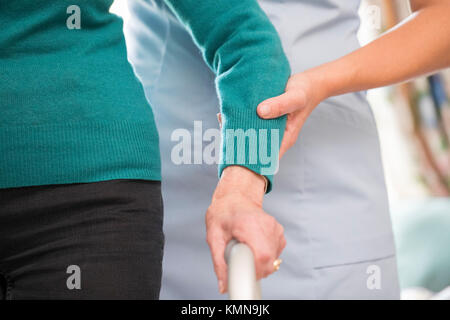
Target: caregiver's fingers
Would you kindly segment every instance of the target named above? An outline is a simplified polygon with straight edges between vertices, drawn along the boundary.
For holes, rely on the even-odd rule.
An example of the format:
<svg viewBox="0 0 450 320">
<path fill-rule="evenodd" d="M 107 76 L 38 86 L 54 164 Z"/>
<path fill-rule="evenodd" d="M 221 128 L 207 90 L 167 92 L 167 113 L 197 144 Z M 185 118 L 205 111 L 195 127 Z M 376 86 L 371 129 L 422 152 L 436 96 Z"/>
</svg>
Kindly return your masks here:
<svg viewBox="0 0 450 320">
<path fill-rule="evenodd" d="M 302 112 L 295 112 L 288 115 L 285 129 L 279 153 L 280 160 L 286 152 L 292 147 L 293 147 L 297 140 L 301 129 L 306 118 L 306 115 Z"/>
<path fill-rule="evenodd" d="M 300 110 L 306 106 L 306 95 L 303 90 L 297 89 L 291 89 L 280 95 L 276 97 L 270 98 L 260 103 L 257 108 L 258 115 L 262 118 L 267 119 L 276 118 L 286 114 L 288 114 L 298 110 Z"/>
<path fill-rule="evenodd" d="M 279 152 L 279 159 L 281 159 L 284 155 L 290 148 L 290 147 L 294 145 L 297 137 L 293 132 L 289 132 L 285 131 L 282 141 L 281 146 Z"/>
</svg>

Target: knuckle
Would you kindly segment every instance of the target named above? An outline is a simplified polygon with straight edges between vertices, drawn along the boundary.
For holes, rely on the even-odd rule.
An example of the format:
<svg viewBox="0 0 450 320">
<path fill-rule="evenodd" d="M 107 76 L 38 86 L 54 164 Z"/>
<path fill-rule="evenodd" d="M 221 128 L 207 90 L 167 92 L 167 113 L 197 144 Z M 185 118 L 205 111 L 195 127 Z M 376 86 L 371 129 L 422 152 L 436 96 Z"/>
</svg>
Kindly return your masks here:
<svg viewBox="0 0 450 320">
<path fill-rule="evenodd" d="M 287 243 L 286 239 L 283 237 L 282 242 L 282 249 L 284 249 L 286 247 Z"/>
<path fill-rule="evenodd" d="M 265 268 L 262 274 L 262 278 L 265 278 L 269 276 L 269 275 L 273 273 L 273 269 L 268 267 L 266 268 Z"/>
<path fill-rule="evenodd" d="M 212 247 L 213 247 L 215 243 L 218 239 L 217 232 L 216 234 L 215 230 L 208 230 L 207 233 L 206 238 L 206 242 Z"/>
<path fill-rule="evenodd" d="M 207 235 L 206 240 L 207 244 L 212 248 L 214 243 L 213 239 L 211 235 Z"/>
<path fill-rule="evenodd" d="M 279 232 L 282 236 L 283 235 L 285 230 L 284 231 L 284 227 L 280 224 L 278 224 Z"/>
<path fill-rule="evenodd" d="M 266 216 L 266 220 L 269 225 L 274 226 L 278 223 L 277 222 L 276 219 L 272 216 L 268 214 Z"/>
<path fill-rule="evenodd" d="M 248 232 L 248 225 L 241 223 L 237 223 L 233 225 L 233 229 L 232 232 L 234 236 L 242 240 L 247 238 Z"/>
<path fill-rule="evenodd" d="M 271 261 L 272 255 L 267 251 L 262 251 L 264 252 L 260 252 L 258 256 L 258 261 L 263 264 L 265 264 Z"/>
<path fill-rule="evenodd" d="M 280 223 L 277 221 L 276 223 L 279 231 L 282 233 L 284 233 L 284 226 Z"/>
<path fill-rule="evenodd" d="M 209 224 L 213 218 L 212 210 L 211 206 L 209 207 L 208 208 L 206 212 L 205 219 L 206 224 Z"/>
</svg>

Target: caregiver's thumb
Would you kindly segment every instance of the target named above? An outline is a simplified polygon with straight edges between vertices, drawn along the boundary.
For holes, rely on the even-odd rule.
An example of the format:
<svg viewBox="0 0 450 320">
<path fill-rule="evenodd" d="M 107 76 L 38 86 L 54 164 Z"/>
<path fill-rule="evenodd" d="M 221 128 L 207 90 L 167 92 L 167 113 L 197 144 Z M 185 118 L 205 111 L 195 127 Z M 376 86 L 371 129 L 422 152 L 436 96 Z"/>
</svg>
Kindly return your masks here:
<svg viewBox="0 0 450 320">
<path fill-rule="evenodd" d="M 260 103 L 257 108 L 257 112 L 260 117 L 266 119 L 276 118 L 293 112 L 302 109 L 306 104 L 306 96 L 303 90 L 289 90 L 284 93 L 276 97 L 270 98 Z"/>
</svg>

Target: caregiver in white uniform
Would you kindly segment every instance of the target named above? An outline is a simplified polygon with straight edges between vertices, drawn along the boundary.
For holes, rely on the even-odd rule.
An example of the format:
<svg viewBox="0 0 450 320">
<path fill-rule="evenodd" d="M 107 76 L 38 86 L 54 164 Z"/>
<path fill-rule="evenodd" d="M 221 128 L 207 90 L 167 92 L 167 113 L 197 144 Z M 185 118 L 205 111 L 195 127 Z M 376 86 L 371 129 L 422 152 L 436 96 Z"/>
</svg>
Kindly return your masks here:
<svg viewBox="0 0 450 320">
<path fill-rule="evenodd" d="M 282 255 L 283 263 L 279 272 L 262 281 L 263 299 L 397 299 L 399 295 L 395 251 L 377 133 L 372 112 L 363 91 L 327 98 L 314 109 L 303 126 L 298 141 L 282 158 L 279 171 L 274 180 L 274 189 L 265 199 L 264 208 L 284 226 L 287 246 Z M 220 299 L 209 251 L 206 242 L 204 217 L 217 181 L 217 168 L 209 156 L 218 132 L 218 123 L 210 108 L 218 107 L 213 74 L 205 65 L 199 51 L 188 34 L 162 1 L 129 0 L 131 16 L 126 32 L 129 56 L 152 104 L 160 136 L 161 147 L 166 240 L 161 299 Z M 346 55 L 359 47 L 356 34 L 359 27 L 359 0 L 259 0 L 260 4 L 278 31 L 293 72 L 298 73 Z M 191 152 L 189 160 L 180 165 L 178 149 L 182 140 L 185 142 L 183 151 Z M 194 158 L 194 152 L 203 156 Z"/>
</svg>

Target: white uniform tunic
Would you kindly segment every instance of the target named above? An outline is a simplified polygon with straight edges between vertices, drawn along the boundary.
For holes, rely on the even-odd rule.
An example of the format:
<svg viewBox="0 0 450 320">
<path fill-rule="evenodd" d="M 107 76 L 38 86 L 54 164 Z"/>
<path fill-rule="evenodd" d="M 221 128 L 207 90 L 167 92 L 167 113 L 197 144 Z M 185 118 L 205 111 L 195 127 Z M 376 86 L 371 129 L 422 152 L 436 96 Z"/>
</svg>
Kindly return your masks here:
<svg viewBox="0 0 450 320">
<path fill-rule="evenodd" d="M 265 199 L 264 208 L 285 227 L 287 246 L 282 255 L 283 263 L 279 271 L 262 282 L 263 298 L 274 299 L 370 299 L 374 298 L 395 299 L 399 296 L 394 244 L 376 126 L 372 112 L 363 91 L 327 99 L 316 108 L 307 121 L 296 144 L 280 162 L 280 169 L 274 180 L 274 189 Z M 194 143 L 208 128 L 218 128 L 217 118 L 218 104 L 214 84 L 214 76 L 204 63 L 199 51 L 188 34 L 161 1 L 129 0 L 131 16 L 126 33 L 130 59 L 145 88 L 147 96 L 153 108 L 160 136 L 162 167 L 166 241 L 164 262 L 162 298 L 179 299 L 218 299 L 226 297 L 218 294 L 217 283 L 205 237 L 204 216 L 217 181 L 217 164 L 193 164 Z M 357 33 L 359 26 L 358 8 L 360 0 L 261 0 L 260 4 L 278 31 L 293 72 L 299 72 L 337 58 L 358 48 Z M 187 129 L 191 134 L 192 164 L 176 165 L 171 155 L 173 148 L 180 142 L 171 140 L 172 133 L 179 128 Z M 201 121 L 202 127 L 194 134 L 194 121 Z M 203 141 L 203 147 L 209 145 L 211 141 Z"/>
</svg>

